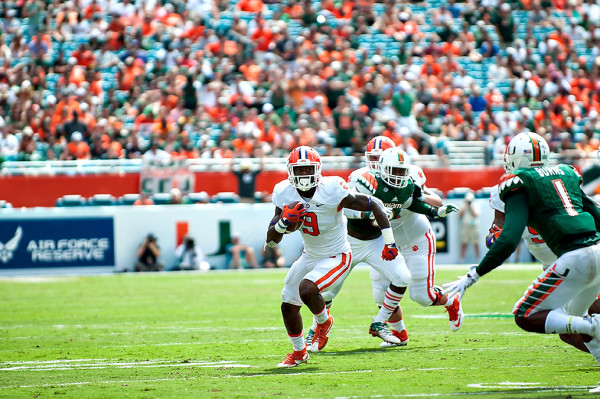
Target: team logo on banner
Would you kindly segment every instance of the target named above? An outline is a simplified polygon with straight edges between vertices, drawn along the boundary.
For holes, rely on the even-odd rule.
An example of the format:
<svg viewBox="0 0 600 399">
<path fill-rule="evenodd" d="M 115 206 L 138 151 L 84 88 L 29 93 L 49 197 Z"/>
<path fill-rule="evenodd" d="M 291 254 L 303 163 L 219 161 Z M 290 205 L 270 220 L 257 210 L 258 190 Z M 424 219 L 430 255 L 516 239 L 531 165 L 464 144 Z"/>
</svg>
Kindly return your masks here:
<svg viewBox="0 0 600 399">
<path fill-rule="evenodd" d="M 444 218 L 436 219 L 432 218 L 428 218 L 430 222 L 432 230 L 434 234 L 436 242 L 436 252 L 441 253 L 446 253 L 449 251 L 447 229 L 447 220 Z"/>
<path fill-rule="evenodd" d="M 17 248 L 19 244 L 22 234 L 22 229 L 19 225 L 16 230 L 14 237 L 13 237 L 5 243 L 0 242 L 0 262 L 5 264 L 13 258 L 13 253 Z"/>
<path fill-rule="evenodd" d="M 114 266 L 114 235 L 113 222 L 112 218 L 75 218 L 53 219 L 20 219 L 0 221 L 0 268 L 56 267 L 75 266 Z"/>
<path fill-rule="evenodd" d="M 147 193 L 168 193 L 172 187 L 177 187 L 185 194 L 194 191 L 194 175 L 190 170 L 187 159 L 176 159 L 158 160 L 145 160 L 142 166 L 140 178 L 140 191 Z"/>
</svg>

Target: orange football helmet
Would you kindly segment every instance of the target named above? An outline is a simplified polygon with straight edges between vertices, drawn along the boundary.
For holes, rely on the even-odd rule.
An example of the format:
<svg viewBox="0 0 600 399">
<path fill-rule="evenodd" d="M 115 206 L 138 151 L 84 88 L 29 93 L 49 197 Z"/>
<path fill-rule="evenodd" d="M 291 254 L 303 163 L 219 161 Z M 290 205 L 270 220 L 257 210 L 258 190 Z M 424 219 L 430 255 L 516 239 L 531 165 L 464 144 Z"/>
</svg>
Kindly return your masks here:
<svg viewBox="0 0 600 399">
<path fill-rule="evenodd" d="M 319 153 L 311 147 L 305 146 L 301 146 L 294 149 L 290 154 L 287 161 L 288 177 L 291 185 L 298 189 L 305 191 L 317 186 L 321 177 L 321 167 L 322 165 Z M 298 168 L 312 165 L 312 173 L 298 173 Z"/>
<path fill-rule="evenodd" d="M 396 147 L 396 146 L 393 140 L 385 136 L 378 136 L 373 138 L 368 142 L 365 154 L 366 164 L 370 170 L 379 170 L 379 158 L 382 152 L 387 149 Z"/>
</svg>

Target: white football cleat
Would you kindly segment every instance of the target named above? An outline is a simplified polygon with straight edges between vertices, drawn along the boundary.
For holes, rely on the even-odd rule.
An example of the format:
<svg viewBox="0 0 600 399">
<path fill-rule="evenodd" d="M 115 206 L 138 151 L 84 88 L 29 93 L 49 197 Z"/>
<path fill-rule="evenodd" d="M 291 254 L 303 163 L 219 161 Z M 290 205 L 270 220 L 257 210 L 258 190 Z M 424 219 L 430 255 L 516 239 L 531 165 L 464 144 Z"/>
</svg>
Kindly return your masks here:
<svg viewBox="0 0 600 399">
<path fill-rule="evenodd" d="M 393 344 L 400 344 L 401 340 L 392 333 L 389 328 L 387 324 L 382 322 L 374 322 L 370 325 L 369 332 L 372 336 L 381 338 L 385 342 Z"/>
<path fill-rule="evenodd" d="M 396 331 L 397 330 L 390 329 L 393 335 L 398 338 L 400 342 L 396 344 L 385 341 L 380 344 L 380 348 L 385 348 L 398 347 L 405 346 L 408 344 L 409 340 L 408 336 L 407 331 L 408 330 L 404 329 L 400 332 Z"/>
</svg>

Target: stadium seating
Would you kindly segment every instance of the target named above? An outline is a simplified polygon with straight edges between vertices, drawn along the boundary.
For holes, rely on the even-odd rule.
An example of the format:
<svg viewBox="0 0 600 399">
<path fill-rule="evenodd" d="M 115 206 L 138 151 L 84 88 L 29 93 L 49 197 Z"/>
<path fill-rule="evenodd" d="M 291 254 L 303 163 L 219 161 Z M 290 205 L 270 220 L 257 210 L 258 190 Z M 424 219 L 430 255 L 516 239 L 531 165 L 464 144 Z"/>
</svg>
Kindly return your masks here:
<svg viewBox="0 0 600 399">
<path fill-rule="evenodd" d="M 475 198 L 489 199 L 487 198 L 489 198 L 492 191 L 492 187 L 485 187 L 480 189 L 475 192 Z"/>
<path fill-rule="evenodd" d="M 133 205 L 135 201 L 139 199 L 139 197 L 140 197 L 138 193 L 132 193 L 128 194 L 125 194 L 118 198 L 119 205 Z"/>
<path fill-rule="evenodd" d="M 171 194 L 169 193 L 156 193 L 151 196 L 151 198 L 154 202 L 155 205 L 165 205 L 170 203 L 171 199 Z"/>
<path fill-rule="evenodd" d="M 65 195 L 57 199 L 56 203 L 54 204 L 58 207 L 70 207 L 85 206 L 86 204 L 86 200 L 83 196 L 76 194 L 72 195 Z"/>
<path fill-rule="evenodd" d="M 13 208 L 13 205 L 9 202 L 5 200 L 0 200 L 0 209 L 4 209 Z"/>
<path fill-rule="evenodd" d="M 87 204 L 90 206 L 112 206 L 117 204 L 117 200 L 113 195 L 109 194 L 96 194 L 89 198 L 88 197 Z"/>
<path fill-rule="evenodd" d="M 472 191 L 470 188 L 466 187 L 457 187 L 447 192 L 447 199 L 460 199 L 464 198 L 467 193 Z"/>
<path fill-rule="evenodd" d="M 225 204 L 230 203 L 238 203 L 239 201 L 239 195 L 233 192 L 220 192 L 222 193 L 218 193 L 211 197 L 210 202 L 213 203 L 223 203 Z"/>
<path fill-rule="evenodd" d="M 190 193 L 186 195 L 187 198 L 190 203 L 206 203 L 210 201 L 210 196 L 204 190 L 203 192 L 195 193 Z"/>
</svg>

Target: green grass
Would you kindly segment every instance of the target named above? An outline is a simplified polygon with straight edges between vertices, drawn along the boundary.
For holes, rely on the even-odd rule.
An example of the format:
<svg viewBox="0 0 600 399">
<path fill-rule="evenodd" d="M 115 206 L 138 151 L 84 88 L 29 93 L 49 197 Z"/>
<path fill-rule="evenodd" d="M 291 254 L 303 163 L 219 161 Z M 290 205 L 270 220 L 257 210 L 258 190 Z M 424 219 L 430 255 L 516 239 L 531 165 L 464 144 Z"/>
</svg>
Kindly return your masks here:
<svg viewBox="0 0 600 399">
<path fill-rule="evenodd" d="M 336 319 L 327 348 L 322 353 L 312 354 L 308 364 L 289 369 L 279 369 L 275 366 L 291 348 L 280 315 L 280 294 L 286 270 L 246 272 L 127 274 L 101 276 L 0 279 L 0 397 L 161 397 L 290 397 L 297 398 L 451 396 L 482 395 L 486 397 L 582 397 L 600 381 L 600 370 L 592 357 L 561 342 L 557 336 L 526 333 L 515 326 L 511 314 L 512 306 L 538 272 L 537 267 L 515 269 L 501 267 L 468 290 L 463 303 L 467 315 L 463 329 L 451 333 L 442 307 L 422 308 L 406 297 L 402 303 L 411 342 L 404 348 L 379 349 L 380 340 L 367 334 L 371 319 L 376 313 L 366 268 L 353 271 L 331 309 Z M 438 284 L 454 279 L 459 272 L 455 269 L 439 268 L 436 278 Z M 304 307 L 305 331 L 310 320 L 310 313 Z"/>
</svg>

